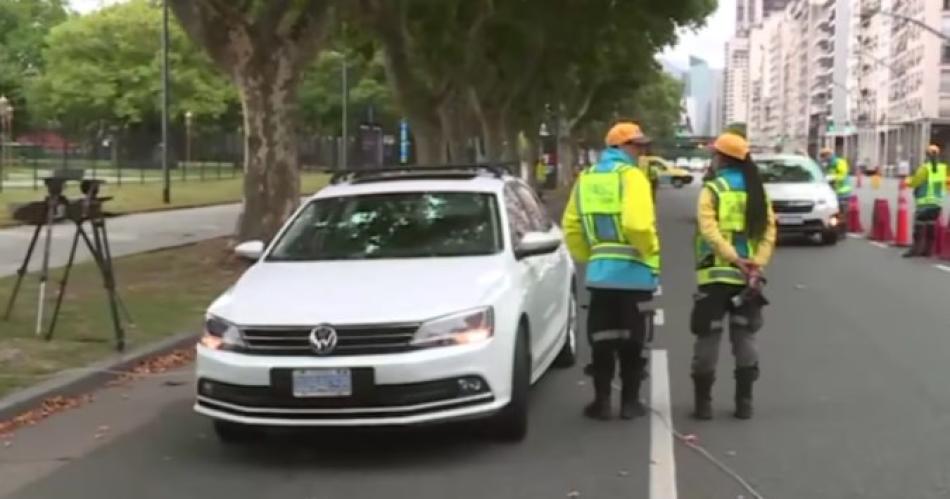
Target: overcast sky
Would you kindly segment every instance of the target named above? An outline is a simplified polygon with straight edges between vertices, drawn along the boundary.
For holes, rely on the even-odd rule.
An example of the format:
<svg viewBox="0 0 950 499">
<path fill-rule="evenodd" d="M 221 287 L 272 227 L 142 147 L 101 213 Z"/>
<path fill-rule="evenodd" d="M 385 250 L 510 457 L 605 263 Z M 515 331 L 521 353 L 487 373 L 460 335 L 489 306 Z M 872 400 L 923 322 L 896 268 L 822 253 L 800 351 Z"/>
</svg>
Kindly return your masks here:
<svg viewBox="0 0 950 499">
<path fill-rule="evenodd" d="M 674 47 L 664 52 L 663 57 L 683 69 L 687 69 L 689 56 L 693 55 L 704 59 L 713 67 L 722 68 L 724 64 L 725 52 L 725 43 L 734 34 L 736 0 L 719 0 L 719 6 L 717 10 L 707 21 L 706 25 L 700 30 L 696 32 L 686 31 L 680 35 L 679 43 Z"/>
<path fill-rule="evenodd" d="M 692 55 L 705 59 L 711 66 L 722 68 L 724 61 L 725 42 L 733 35 L 735 15 L 735 0 L 719 0 L 719 7 L 715 14 L 708 19 L 707 25 L 697 32 L 686 31 L 680 35 L 679 43 L 674 47 L 664 52 L 663 57 L 684 69 L 688 67 L 688 58 Z M 87 12 L 120 0 L 69 0 L 71 7 L 79 12 Z"/>
</svg>

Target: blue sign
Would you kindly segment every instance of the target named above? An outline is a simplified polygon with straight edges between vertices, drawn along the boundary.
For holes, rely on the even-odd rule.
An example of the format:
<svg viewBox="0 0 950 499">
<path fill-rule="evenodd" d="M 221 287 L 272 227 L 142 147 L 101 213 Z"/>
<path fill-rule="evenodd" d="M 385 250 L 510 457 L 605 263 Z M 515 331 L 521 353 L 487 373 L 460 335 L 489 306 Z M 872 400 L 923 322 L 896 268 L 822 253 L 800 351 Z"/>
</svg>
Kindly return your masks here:
<svg viewBox="0 0 950 499">
<path fill-rule="evenodd" d="M 409 128 L 407 120 L 400 120 L 399 131 L 400 129 L 400 145 L 399 152 L 400 164 L 407 164 L 409 159 Z"/>
</svg>

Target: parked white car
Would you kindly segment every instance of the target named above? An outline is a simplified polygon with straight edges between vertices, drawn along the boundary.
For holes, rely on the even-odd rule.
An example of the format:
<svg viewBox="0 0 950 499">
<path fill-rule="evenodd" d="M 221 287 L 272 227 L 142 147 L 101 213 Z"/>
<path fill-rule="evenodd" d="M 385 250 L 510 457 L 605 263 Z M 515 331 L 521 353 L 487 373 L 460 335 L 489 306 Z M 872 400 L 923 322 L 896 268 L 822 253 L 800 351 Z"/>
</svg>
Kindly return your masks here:
<svg viewBox="0 0 950 499">
<path fill-rule="evenodd" d="M 841 224 L 847 221 L 840 220 L 838 203 L 836 195 L 829 185 L 819 165 L 807 156 L 799 155 L 764 154 L 755 157 L 776 216 L 780 235 L 795 235 L 820 238 L 823 244 L 834 245 L 839 241 Z"/>
<path fill-rule="evenodd" d="M 497 436 L 516 441 L 527 431 L 528 389 L 551 365 L 570 366 L 575 362 L 577 311 L 574 268 L 559 231 L 528 184 L 499 170 L 454 168 L 354 173 L 337 179 L 303 204 L 269 245 L 245 241 L 236 252 L 257 262 L 207 310 L 204 335 L 197 348 L 197 396 L 194 410 L 214 419 L 216 432 L 222 441 L 240 441 L 254 435 L 256 426 L 343 426 L 408 425 L 488 417 Z"/>
</svg>

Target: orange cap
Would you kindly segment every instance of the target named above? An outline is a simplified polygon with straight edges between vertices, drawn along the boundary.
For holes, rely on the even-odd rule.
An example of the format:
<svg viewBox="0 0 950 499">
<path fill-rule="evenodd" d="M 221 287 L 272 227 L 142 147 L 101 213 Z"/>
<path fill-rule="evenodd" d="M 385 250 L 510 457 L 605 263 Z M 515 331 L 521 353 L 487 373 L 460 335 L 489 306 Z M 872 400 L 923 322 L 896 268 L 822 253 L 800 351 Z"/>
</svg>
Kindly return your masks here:
<svg viewBox="0 0 950 499">
<path fill-rule="evenodd" d="M 823 147 L 820 151 L 820 155 L 832 155 L 833 153 L 833 151 L 828 147 Z"/>
<path fill-rule="evenodd" d="M 713 149 L 722 154 L 740 160 L 744 160 L 748 155 L 750 151 L 749 145 L 747 141 L 739 135 L 731 133 L 724 133 L 717 138 L 713 145 Z"/>
<path fill-rule="evenodd" d="M 937 145 L 933 144 L 932 144 L 928 146 L 927 151 L 928 153 L 933 154 L 940 154 L 940 149 Z"/>
<path fill-rule="evenodd" d="M 619 146 L 631 142 L 642 144 L 650 143 L 650 139 L 644 135 L 638 124 L 631 122 L 621 122 L 614 125 L 608 132 L 605 138 L 605 142 L 607 146 Z"/>
</svg>

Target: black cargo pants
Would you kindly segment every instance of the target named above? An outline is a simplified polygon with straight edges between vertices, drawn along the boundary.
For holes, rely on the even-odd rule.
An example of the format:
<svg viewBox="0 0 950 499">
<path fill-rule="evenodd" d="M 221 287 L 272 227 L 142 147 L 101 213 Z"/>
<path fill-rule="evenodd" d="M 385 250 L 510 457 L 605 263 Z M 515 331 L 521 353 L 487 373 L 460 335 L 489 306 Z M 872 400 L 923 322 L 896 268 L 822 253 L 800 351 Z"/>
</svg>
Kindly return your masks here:
<svg viewBox="0 0 950 499">
<path fill-rule="evenodd" d="M 590 289 L 590 302 L 587 321 L 587 333 L 592 349 L 592 358 L 591 373 L 594 379 L 595 390 L 603 391 L 608 390 L 616 372 L 616 366 L 619 362 L 621 380 L 625 383 L 637 382 L 641 380 L 647 362 L 643 351 L 647 333 L 644 314 L 640 312 L 639 303 L 652 300 L 652 293 L 637 291 Z"/>
</svg>

